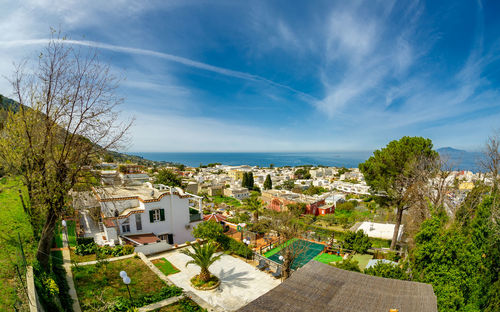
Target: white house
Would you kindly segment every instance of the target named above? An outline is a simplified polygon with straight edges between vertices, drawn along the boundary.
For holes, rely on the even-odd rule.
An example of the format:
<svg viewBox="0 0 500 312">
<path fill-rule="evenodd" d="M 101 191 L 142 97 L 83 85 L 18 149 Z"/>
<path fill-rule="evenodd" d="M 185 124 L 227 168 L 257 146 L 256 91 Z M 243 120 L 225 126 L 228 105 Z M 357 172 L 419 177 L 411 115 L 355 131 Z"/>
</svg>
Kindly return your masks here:
<svg viewBox="0 0 500 312">
<path fill-rule="evenodd" d="M 94 194 L 100 203 L 102 220 L 101 227 L 104 233 L 102 241 L 111 244 L 127 241 L 137 245 L 145 245 L 156 242 L 163 241 L 169 244 L 180 244 L 193 240 L 191 233 L 193 227 L 203 220 L 202 211 L 202 198 L 185 192 L 179 188 L 170 187 L 160 184 L 153 186 L 150 182 L 140 186 L 106 187 L 94 189 Z"/>
</svg>

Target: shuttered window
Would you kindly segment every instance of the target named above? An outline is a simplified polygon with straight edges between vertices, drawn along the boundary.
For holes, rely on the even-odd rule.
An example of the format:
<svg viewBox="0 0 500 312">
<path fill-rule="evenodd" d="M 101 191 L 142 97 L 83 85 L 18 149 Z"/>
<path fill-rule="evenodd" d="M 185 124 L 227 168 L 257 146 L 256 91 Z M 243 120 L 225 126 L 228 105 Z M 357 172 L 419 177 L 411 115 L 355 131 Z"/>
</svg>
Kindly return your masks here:
<svg viewBox="0 0 500 312">
<path fill-rule="evenodd" d="M 153 209 L 155 210 L 150 210 L 149 215 L 150 213 L 150 222 L 152 223 L 158 221 L 164 221 L 165 219 L 165 214 L 164 209 Z"/>
</svg>

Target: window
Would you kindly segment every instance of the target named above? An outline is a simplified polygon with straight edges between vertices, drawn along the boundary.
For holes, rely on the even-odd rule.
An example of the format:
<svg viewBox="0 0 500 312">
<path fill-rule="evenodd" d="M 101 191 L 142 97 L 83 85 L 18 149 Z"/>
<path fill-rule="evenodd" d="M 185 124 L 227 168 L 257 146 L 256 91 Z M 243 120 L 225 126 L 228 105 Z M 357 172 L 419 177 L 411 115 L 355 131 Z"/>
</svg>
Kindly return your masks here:
<svg viewBox="0 0 500 312">
<path fill-rule="evenodd" d="M 150 221 L 152 223 L 165 220 L 165 216 L 164 209 L 154 209 L 149 211 Z"/>
<path fill-rule="evenodd" d="M 136 229 L 137 231 L 141 231 L 142 229 L 142 225 L 141 214 L 135 214 L 136 224 Z"/>
<path fill-rule="evenodd" d="M 160 221 L 160 210 L 158 209 L 154 210 L 153 211 L 153 217 L 154 221 Z"/>
<path fill-rule="evenodd" d="M 122 224 L 122 232 L 125 233 L 130 232 L 130 228 L 129 219 L 127 218 Z"/>
</svg>

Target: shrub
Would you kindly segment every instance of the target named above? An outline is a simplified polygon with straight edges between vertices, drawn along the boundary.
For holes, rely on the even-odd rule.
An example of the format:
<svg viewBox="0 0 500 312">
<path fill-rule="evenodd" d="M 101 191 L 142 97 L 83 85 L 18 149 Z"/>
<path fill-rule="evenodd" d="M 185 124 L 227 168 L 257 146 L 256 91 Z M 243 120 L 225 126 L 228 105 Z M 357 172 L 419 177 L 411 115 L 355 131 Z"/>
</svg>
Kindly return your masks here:
<svg viewBox="0 0 500 312">
<path fill-rule="evenodd" d="M 77 245 L 84 245 L 94 243 L 94 239 L 91 237 L 77 237 L 76 241 L 77 243 Z"/>
<path fill-rule="evenodd" d="M 370 275 L 388 278 L 404 280 L 408 280 L 409 278 L 404 269 L 395 264 L 390 263 L 386 263 L 379 261 L 376 265 L 364 270 L 364 273 Z"/>
<path fill-rule="evenodd" d="M 340 269 L 352 271 L 357 272 L 361 272 L 361 269 L 359 268 L 359 264 L 357 260 L 352 259 L 352 257 L 349 258 L 344 260 L 340 262 L 335 262 L 333 266 L 334 266 Z"/>
<path fill-rule="evenodd" d="M 372 244 L 368 236 L 361 230 L 360 230 L 356 232 L 349 231 L 345 233 L 344 238 L 342 244 L 342 248 L 353 250 L 359 253 L 366 253 L 366 251 L 370 248 Z"/>
<path fill-rule="evenodd" d="M 83 255 L 87 255 L 96 253 L 98 247 L 93 241 L 92 243 L 86 244 L 78 244 L 75 249 L 75 254 L 83 256 Z"/>
<path fill-rule="evenodd" d="M 229 241 L 228 251 L 230 251 L 230 252 L 246 258 L 250 257 L 252 255 L 252 251 L 247 245 L 232 238 L 230 238 Z"/>
<path fill-rule="evenodd" d="M 206 310 L 200 307 L 200 306 L 190 299 L 186 297 L 184 297 L 177 302 L 180 306 L 182 311 L 187 312 L 199 312 L 206 311 Z"/>
</svg>

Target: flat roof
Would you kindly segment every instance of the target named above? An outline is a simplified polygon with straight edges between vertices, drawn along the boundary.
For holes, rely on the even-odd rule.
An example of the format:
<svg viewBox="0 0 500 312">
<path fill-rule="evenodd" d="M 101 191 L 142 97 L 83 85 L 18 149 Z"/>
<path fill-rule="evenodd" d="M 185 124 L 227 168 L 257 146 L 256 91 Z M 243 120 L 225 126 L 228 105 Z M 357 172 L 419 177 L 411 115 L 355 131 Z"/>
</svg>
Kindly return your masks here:
<svg viewBox="0 0 500 312">
<path fill-rule="evenodd" d="M 392 240 L 395 226 L 395 224 L 388 224 L 369 222 L 362 222 L 360 226 L 356 230 L 363 230 L 364 233 L 370 237 L 384 239 L 388 240 Z M 399 230 L 398 236 L 398 240 L 400 239 L 403 232 L 404 225 L 401 224 Z"/>
<path fill-rule="evenodd" d="M 112 186 L 108 187 L 102 187 L 94 189 L 101 199 L 112 199 L 132 197 L 139 197 L 144 200 L 157 199 L 161 194 L 168 193 L 168 190 L 160 191 L 156 189 L 150 188 L 146 186 Z"/>
</svg>

